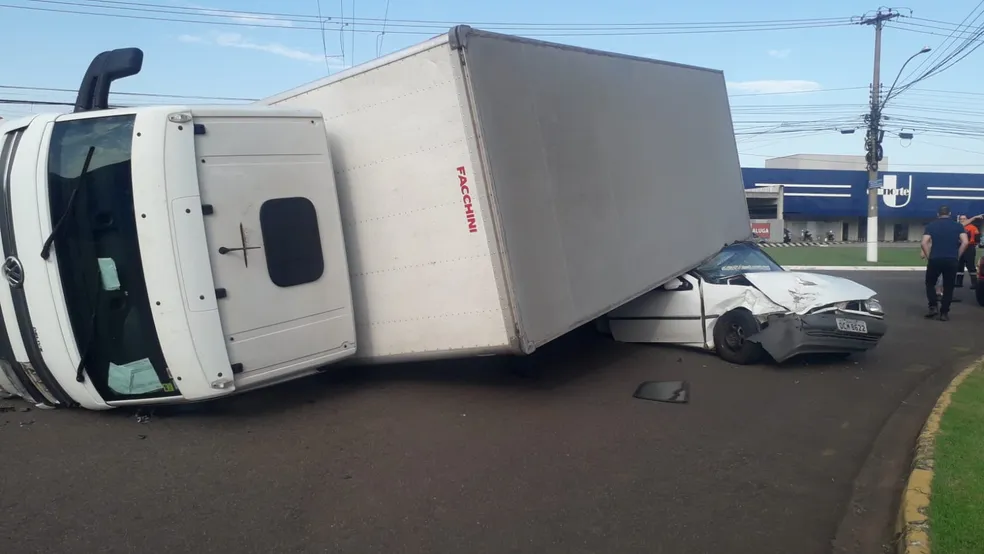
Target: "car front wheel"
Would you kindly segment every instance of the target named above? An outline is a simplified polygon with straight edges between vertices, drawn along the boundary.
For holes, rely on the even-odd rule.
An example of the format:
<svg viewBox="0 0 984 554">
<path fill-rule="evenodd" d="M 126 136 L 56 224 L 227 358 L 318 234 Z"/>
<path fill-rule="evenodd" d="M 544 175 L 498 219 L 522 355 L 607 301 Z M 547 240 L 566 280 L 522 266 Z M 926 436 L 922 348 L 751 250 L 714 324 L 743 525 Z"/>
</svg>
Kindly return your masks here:
<svg viewBox="0 0 984 554">
<path fill-rule="evenodd" d="M 716 351 L 719 357 L 728 362 L 742 365 L 757 363 L 763 356 L 763 350 L 759 344 L 748 341 L 747 337 L 751 336 L 758 332 L 760 328 L 759 323 L 751 313 L 746 310 L 738 309 L 727 313 L 720 317 L 714 327 L 713 338 Z"/>
</svg>

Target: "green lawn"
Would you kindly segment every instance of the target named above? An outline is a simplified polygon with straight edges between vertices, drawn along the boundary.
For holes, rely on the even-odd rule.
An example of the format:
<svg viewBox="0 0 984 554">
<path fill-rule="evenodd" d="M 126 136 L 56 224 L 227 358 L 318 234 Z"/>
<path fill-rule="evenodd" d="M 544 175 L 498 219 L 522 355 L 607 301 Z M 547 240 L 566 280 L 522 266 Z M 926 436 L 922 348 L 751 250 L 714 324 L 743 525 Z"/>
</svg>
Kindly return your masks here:
<svg viewBox="0 0 984 554">
<path fill-rule="evenodd" d="M 979 554 L 984 551 L 984 371 L 978 370 L 970 375 L 957 390 L 942 419 L 935 450 L 935 470 L 930 507 L 930 529 L 933 554 Z"/>
<path fill-rule="evenodd" d="M 808 246 L 806 247 L 775 247 L 766 249 L 767 253 L 782 265 L 843 266 L 863 266 L 867 265 L 890 266 L 925 266 L 925 261 L 920 258 L 918 246 L 889 246 L 878 248 L 878 263 L 869 265 L 866 259 L 866 248 L 862 246 Z"/>
</svg>

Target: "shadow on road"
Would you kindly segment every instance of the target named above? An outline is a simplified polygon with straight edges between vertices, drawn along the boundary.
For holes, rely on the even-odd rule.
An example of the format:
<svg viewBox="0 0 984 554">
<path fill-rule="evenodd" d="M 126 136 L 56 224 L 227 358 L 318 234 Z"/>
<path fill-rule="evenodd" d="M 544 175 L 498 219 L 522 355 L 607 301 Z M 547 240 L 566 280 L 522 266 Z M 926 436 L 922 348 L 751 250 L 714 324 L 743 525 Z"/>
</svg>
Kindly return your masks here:
<svg viewBox="0 0 984 554">
<path fill-rule="evenodd" d="M 326 368 L 321 374 L 228 398 L 192 405 L 156 407 L 150 410 L 120 410 L 125 417 L 147 414 L 153 417 L 206 416 L 263 416 L 290 411 L 294 406 L 328 401 L 334 398 L 380 387 L 409 382 L 434 384 L 467 389 L 497 387 L 548 392 L 565 386 L 630 355 L 631 350 L 596 332 L 592 325 L 586 325 L 546 345 L 529 356 L 495 356 L 426 362 L 378 365 L 345 365 Z"/>
<path fill-rule="evenodd" d="M 595 331 L 590 324 L 552 342 L 528 356 L 496 356 L 427 362 L 378 365 L 351 365 L 330 367 L 318 375 L 220 400 L 190 405 L 157 407 L 152 409 L 122 410 L 113 413 L 124 418 L 145 415 L 153 418 L 186 416 L 263 417 L 276 413 L 287 413 L 299 405 L 329 402 L 337 398 L 406 383 L 426 384 L 463 389 L 490 388 L 516 389 L 525 393 L 548 392 L 563 388 L 593 373 L 605 370 L 636 353 L 662 349 L 664 359 L 688 366 L 697 363 L 724 364 L 715 354 L 697 349 L 667 345 L 629 345 L 617 343 Z M 753 366 L 733 366 L 735 371 L 758 369 L 772 372 L 815 371 L 851 371 L 864 362 L 866 354 L 862 353 L 847 357 L 823 354 L 803 355 L 780 364 L 771 361 Z M 626 395 L 630 395 L 633 384 L 627 384 Z"/>
</svg>

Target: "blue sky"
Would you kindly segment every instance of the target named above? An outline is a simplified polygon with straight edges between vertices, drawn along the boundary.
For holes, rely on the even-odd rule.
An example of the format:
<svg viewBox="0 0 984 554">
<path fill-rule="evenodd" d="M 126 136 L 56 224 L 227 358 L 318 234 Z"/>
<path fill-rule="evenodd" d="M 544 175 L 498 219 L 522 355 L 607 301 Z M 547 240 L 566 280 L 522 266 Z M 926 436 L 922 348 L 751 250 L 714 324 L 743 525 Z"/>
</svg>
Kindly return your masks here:
<svg viewBox="0 0 984 554">
<path fill-rule="evenodd" d="M 324 76 L 327 72 L 417 43 L 458 22 L 489 29 L 512 24 L 506 33 L 575 35 L 541 37 L 547 40 L 721 69 L 728 81 L 742 165 L 759 167 L 766 157 L 794 154 L 863 154 L 863 132 L 845 136 L 837 131 L 856 127 L 865 108 L 872 69 L 874 31 L 870 26 L 785 23 L 780 30 L 759 29 L 739 32 L 682 33 L 679 26 L 662 27 L 676 34 L 627 35 L 617 25 L 722 22 L 721 28 L 736 29 L 734 22 L 847 18 L 875 10 L 879 4 L 842 0 L 801 4 L 753 0 L 740 3 L 716 0 L 688 3 L 617 0 L 603 2 L 579 0 L 501 0 L 470 5 L 459 0 L 321 0 L 322 18 L 329 18 L 324 35 L 317 28 L 318 0 L 203 0 L 192 2 L 173 0 L 1 0 L 0 23 L 7 47 L 24 55 L 5 55 L 0 65 L 0 98 L 72 102 L 73 93 L 15 88 L 75 89 L 91 57 L 103 50 L 136 45 L 146 52 L 143 73 L 116 85 L 116 91 L 238 98 L 260 98 Z M 984 58 L 984 47 L 951 68 L 914 86 L 888 103 L 889 131 L 883 147 L 891 169 L 984 173 L 984 91 L 979 69 Z M 935 49 L 909 63 L 909 70 L 958 45 L 946 38 L 952 28 L 975 10 L 984 13 L 979 0 L 906 1 L 914 16 L 884 30 L 882 83 L 888 88 L 904 61 L 925 45 Z M 64 108 L 0 104 L 0 116 L 11 117 L 30 112 Z M 138 96 L 117 96 L 115 103 L 165 103 L 167 99 Z M 564 24 L 592 24 L 602 27 L 589 36 Z M 901 130 L 912 130 L 916 137 L 908 142 L 891 135 Z M 237 14 L 230 11 L 288 14 L 282 17 Z M 517 24 L 539 24 L 541 29 L 517 30 Z M 136 17 L 200 21 L 160 21 Z M 389 33 L 379 35 L 385 18 Z"/>
</svg>

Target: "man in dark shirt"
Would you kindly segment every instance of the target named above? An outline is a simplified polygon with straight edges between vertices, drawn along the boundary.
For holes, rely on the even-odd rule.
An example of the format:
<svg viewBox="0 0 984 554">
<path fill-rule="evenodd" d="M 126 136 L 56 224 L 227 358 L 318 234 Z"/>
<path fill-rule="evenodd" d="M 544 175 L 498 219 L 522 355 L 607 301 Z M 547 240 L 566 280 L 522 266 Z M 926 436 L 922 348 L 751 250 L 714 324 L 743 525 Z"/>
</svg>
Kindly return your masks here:
<svg viewBox="0 0 984 554">
<path fill-rule="evenodd" d="M 926 314 L 926 318 L 934 318 L 938 316 L 941 321 L 949 320 L 949 312 L 959 260 L 967 248 L 969 243 L 967 232 L 961 224 L 951 219 L 949 207 L 941 206 L 938 211 L 938 219 L 926 226 L 921 244 L 921 256 L 928 260 L 925 278 L 925 287 L 930 311 Z M 939 310 L 937 310 L 937 298 L 935 290 L 935 282 L 942 275 L 943 292 Z"/>
</svg>

